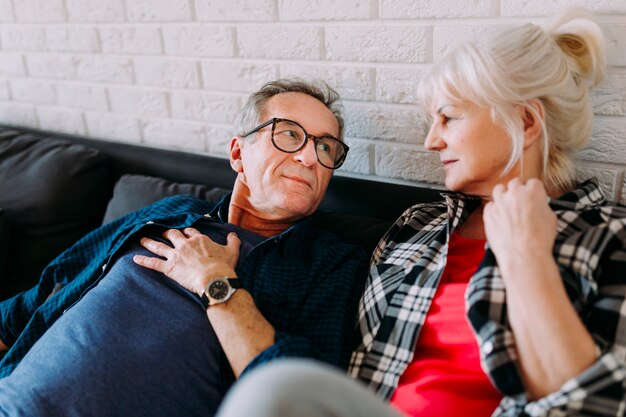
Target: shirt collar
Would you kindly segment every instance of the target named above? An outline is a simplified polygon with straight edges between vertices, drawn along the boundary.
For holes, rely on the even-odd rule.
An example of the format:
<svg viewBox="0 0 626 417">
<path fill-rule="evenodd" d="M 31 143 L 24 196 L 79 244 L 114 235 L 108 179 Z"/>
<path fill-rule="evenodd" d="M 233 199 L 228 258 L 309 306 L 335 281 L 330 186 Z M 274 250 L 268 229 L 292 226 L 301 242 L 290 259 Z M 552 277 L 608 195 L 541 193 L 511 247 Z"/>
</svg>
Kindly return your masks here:
<svg viewBox="0 0 626 417">
<path fill-rule="evenodd" d="M 288 240 L 291 242 L 289 246 L 295 245 L 297 246 L 300 241 L 306 237 L 313 226 L 312 221 L 310 216 L 307 216 L 279 234 L 268 238 L 268 240 L 272 239 L 277 242 L 281 242 L 286 237 L 293 234 L 295 238 Z M 228 223 L 229 206 L 233 192 L 229 192 L 220 199 L 220 200 L 209 213 L 209 217 L 218 219 L 224 223 Z"/>
<path fill-rule="evenodd" d="M 599 187 L 598 182 L 596 178 L 591 178 L 581 184 L 574 190 L 564 194 L 558 198 L 550 200 L 550 206 L 554 209 L 581 210 L 592 207 L 606 205 L 607 201 Z"/>
</svg>

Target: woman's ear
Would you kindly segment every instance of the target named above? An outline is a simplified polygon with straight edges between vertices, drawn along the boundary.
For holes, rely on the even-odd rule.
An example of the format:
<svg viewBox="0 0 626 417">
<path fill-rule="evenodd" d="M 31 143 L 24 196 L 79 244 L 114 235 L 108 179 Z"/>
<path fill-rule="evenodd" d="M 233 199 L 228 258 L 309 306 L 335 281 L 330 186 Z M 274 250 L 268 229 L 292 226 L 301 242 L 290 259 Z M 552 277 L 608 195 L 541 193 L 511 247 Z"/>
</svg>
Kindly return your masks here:
<svg viewBox="0 0 626 417">
<path fill-rule="evenodd" d="M 522 108 L 522 114 L 524 130 L 524 148 L 527 148 L 538 140 L 541 139 L 544 131 L 543 129 L 545 117 L 545 110 L 542 102 L 538 99 L 532 99 L 527 102 L 527 105 Z"/>
<path fill-rule="evenodd" d="M 243 172 L 242 153 L 242 146 L 243 138 L 238 136 L 231 139 L 230 150 L 230 164 L 233 170 L 238 174 Z"/>
</svg>

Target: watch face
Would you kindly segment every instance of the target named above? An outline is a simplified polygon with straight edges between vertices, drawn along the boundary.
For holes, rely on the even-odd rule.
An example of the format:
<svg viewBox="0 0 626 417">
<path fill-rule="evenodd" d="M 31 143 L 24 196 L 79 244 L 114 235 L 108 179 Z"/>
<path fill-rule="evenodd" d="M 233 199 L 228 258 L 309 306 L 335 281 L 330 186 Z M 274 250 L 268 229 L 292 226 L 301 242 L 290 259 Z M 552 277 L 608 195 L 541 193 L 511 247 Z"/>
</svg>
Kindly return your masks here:
<svg viewBox="0 0 626 417">
<path fill-rule="evenodd" d="M 219 280 L 215 280 L 217 281 L 212 282 L 208 289 L 208 295 L 215 300 L 219 300 L 223 299 L 228 295 L 230 286 L 226 282 Z"/>
</svg>

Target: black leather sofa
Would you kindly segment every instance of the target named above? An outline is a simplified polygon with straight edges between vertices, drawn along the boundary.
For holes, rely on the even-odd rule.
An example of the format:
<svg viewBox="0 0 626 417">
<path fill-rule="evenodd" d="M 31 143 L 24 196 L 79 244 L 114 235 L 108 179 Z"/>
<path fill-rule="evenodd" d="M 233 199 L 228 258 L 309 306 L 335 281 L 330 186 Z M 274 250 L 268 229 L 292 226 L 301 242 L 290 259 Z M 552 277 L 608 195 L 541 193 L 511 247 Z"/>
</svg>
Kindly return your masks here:
<svg viewBox="0 0 626 417">
<path fill-rule="evenodd" d="M 91 230 L 106 222 L 167 196 L 175 194 L 191 194 L 214 202 L 232 187 L 235 176 L 227 160 L 204 155 L 87 138 L 37 130 L 0 126 L 0 300 L 32 286 L 47 263 Z M 361 245 L 369 253 L 392 222 L 411 204 L 442 199 L 438 190 L 340 176 L 336 175 L 332 180 L 324 200 L 314 219 L 319 226 L 332 231 L 347 240 Z"/>
</svg>

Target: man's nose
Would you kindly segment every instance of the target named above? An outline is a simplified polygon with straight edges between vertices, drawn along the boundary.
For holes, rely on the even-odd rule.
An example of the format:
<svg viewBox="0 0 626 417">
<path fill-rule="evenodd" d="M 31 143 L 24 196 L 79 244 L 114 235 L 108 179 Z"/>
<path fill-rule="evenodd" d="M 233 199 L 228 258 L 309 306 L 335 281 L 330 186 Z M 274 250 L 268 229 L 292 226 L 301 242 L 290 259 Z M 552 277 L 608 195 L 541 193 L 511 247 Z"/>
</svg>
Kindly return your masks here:
<svg viewBox="0 0 626 417">
<path fill-rule="evenodd" d="M 313 139 L 308 139 L 304 147 L 294 154 L 294 159 L 298 162 L 308 167 L 314 166 L 317 162 L 317 156 L 315 150 L 315 144 Z"/>
</svg>

